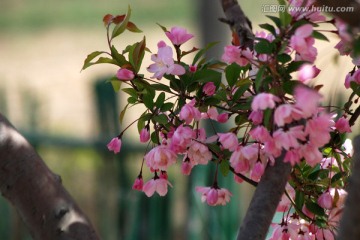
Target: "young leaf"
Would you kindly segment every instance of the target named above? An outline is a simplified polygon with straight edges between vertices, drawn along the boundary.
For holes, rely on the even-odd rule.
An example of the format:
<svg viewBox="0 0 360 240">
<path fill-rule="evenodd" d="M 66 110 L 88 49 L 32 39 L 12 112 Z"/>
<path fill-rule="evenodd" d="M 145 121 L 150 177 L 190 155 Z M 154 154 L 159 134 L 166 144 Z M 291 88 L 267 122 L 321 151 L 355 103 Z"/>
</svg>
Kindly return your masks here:
<svg viewBox="0 0 360 240">
<path fill-rule="evenodd" d="M 241 67 L 238 64 L 234 63 L 225 68 L 225 73 L 226 79 L 230 87 L 234 86 L 234 85 L 238 79 L 241 71 Z"/>
<path fill-rule="evenodd" d="M 273 36 L 276 36 L 276 31 L 274 27 L 274 26 L 271 25 L 267 23 L 263 24 L 260 24 L 259 26 L 264 29 L 269 31 Z"/>
<path fill-rule="evenodd" d="M 168 117 L 167 119 L 166 115 L 162 114 L 158 115 L 157 115 L 153 117 L 153 119 L 154 121 L 163 125 L 166 125 L 168 122 Z"/>
<path fill-rule="evenodd" d="M 126 29 L 132 32 L 139 33 L 143 31 L 139 29 L 133 22 L 129 21 L 127 25 Z"/>
<path fill-rule="evenodd" d="M 273 21 L 279 29 L 280 27 L 281 29 L 281 22 L 279 18 L 274 16 L 267 15 L 266 17 L 267 17 Z"/>
<path fill-rule="evenodd" d="M 164 104 L 165 97 L 165 93 L 163 92 L 161 92 L 158 97 L 155 103 L 155 105 L 158 109 L 159 108 Z"/>
<path fill-rule="evenodd" d="M 90 53 L 84 61 L 84 63 L 82 69 L 83 70 L 92 65 L 90 62 L 96 57 L 100 55 L 101 54 L 106 53 L 102 51 L 96 51 L 91 53 Z"/>
<path fill-rule="evenodd" d="M 134 68 L 136 73 L 138 72 L 141 66 L 142 61 L 144 57 L 146 44 L 145 36 L 142 41 L 135 44 L 135 46 L 132 51 L 129 52 L 129 59 L 132 64 Z"/>
<path fill-rule="evenodd" d="M 329 39 L 323 34 L 318 31 L 313 31 L 312 36 L 316 39 L 327 41 L 329 42 Z"/>
<path fill-rule="evenodd" d="M 123 121 L 123 119 L 124 117 L 127 109 L 129 105 L 129 103 L 128 103 L 121 112 L 119 117 L 119 121 L 121 125 Z"/>
<path fill-rule="evenodd" d="M 226 177 L 228 174 L 230 169 L 229 166 L 230 166 L 228 161 L 224 160 L 222 160 L 220 164 L 220 170 L 223 176 Z"/>
<path fill-rule="evenodd" d="M 126 16 L 122 22 L 116 25 L 114 29 L 113 30 L 112 34 L 111 39 L 113 39 L 123 33 L 127 27 L 130 17 L 131 13 L 131 9 L 129 5 L 127 11 Z"/>
<path fill-rule="evenodd" d="M 128 62 L 123 55 L 119 54 L 117 50 L 114 46 L 115 45 L 112 45 L 111 50 L 111 54 L 113 58 L 118 64 L 120 66 L 124 66 L 122 65 L 128 64 Z"/>
</svg>

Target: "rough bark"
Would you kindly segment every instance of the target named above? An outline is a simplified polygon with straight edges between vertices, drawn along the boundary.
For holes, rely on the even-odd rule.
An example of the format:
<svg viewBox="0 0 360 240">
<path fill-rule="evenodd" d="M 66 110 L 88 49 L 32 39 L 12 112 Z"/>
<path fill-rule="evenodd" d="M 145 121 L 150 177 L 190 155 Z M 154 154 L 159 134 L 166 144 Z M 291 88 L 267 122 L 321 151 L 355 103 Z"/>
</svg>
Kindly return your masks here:
<svg viewBox="0 0 360 240">
<path fill-rule="evenodd" d="M 60 177 L 52 173 L 25 138 L 13 127 L 5 117 L 0 114 L 0 190 L 3 196 L 13 204 L 21 216 L 25 224 L 28 228 L 33 239 L 40 240 L 99 240 L 98 236 L 88 219 L 82 212 L 69 194 L 62 185 Z"/>
<path fill-rule="evenodd" d="M 260 240 L 265 239 L 277 207 L 282 196 L 291 171 L 291 165 L 288 163 L 284 163 L 284 152 L 280 157 L 275 160 L 274 166 L 268 166 L 257 187 L 254 194 L 244 219 L 241 225 L 237 239 L 240 240 Z"/>
<path fill-rule="evenodd" d="M 342 218 L 340 222 L 340 227 L 339 234 L 337 240 L 356 240 L 360 239 L 360 230 L 359 226 L 360 220 L 360 210 L 359 206 L 360 200 L 360 190 L 359 192 L 360 186 L 360 136 L 358 136 L 353 140 L 354 154 L 352 160 L 352 172 L 351 176 L 349 180 L 349 185 L 347 191 L 348 191 L 348 195 L 345 203 L 345 207 Z"/>
</svg>

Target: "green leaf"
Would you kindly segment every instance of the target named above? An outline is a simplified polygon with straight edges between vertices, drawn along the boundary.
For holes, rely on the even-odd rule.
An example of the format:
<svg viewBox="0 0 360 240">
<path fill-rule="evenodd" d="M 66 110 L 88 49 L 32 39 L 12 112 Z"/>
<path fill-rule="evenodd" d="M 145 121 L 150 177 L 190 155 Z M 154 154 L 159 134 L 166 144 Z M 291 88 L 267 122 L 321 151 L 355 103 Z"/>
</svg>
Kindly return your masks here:
<svg viewBox="0 0 360 240">
<path fill-rule="evenodd" d="M 258 38 L 256 39 L 260 41 L 259 42 L 255 44 L 254 48 L 257 53 L 260 54 L 271 54 L 273 50 L 272 47 L 273 46 L 268 40 L 260 38 Z"/>
<path fill-rule="evenodd" d="M 147 108 L 152 110 L 154 106 L 153 97 L 151 96 L 152 95 L 148 93 L 143 95 L 142 99 L 144 103 L 144 104 Z"/>
<path fill-rule="evenodd" d="M 230 170 L 229 166 L 230 168 L 230 166 L 228 161 L 224 160 L 222 160 L 220 164 L 220 170 L 223 176 L 226 177 L 228 174 Z"/>
<path fill-rule="evenodd" d="M 117 24 L 113 30 L 112 34 L 111 39 L 113 39 L 118 36 L 124 32 L 128 24 L 130 17 L 131 13 L 131 9 L 129 4 L 128 9 L 126 15 L 124 19 L 121 23 Z"/>
<path fill-rule="evenodd" d="M 292 60 L 291 56 L 285 53 L 284 53 L 277 55 L 277 59 L 280 63 L 284 63 L 283 64 L 291 61 Z"/>
<path fill-rule="evenodd" d="M 204 102 L 206 104 L 204 105 L 211 106 L 212 106 L 216 105 L 220 103 L 220 100 L 215 97 L 209 97 L 207 98 L 206 98 Z"/>
<path fill-rule="evenodd" d="M 260 24 L 259 26 L 264 29 L 269 31 L 273 36 L 276 36 L 276 31 L 274 27 L 274 26 L 271 25 L 267 23 L 263 24 Z"/>
<path fill-rule="evenodd" d="M 153 119 L 154 121 L 163 125 L 169 124 L 168 123 L 168 119 L 166 115 L 162 114 L 158 115 L 157 115 L 153 117 Z"/>
<path fill-rule="evenodd" d="M 169 31 L 165 28 L 167 27 L 162 26 L 161 24 L 157 23 L 157 24 L 164 32 L 168 32 Z"/>
<path fill-rule="evenodd" d="M 225 68 L 225 73 L 226 79 L 230 87 L 234 86 L 239 77 L 241 71 L 241 67 L 238 64 L 234 63 Z"/>
<path fill-rule="evenodd" d="M 118 92 L 120 89 L 122 81 L 116 80 L 112 80 L 110 81 L 115 92 Z"/>
<path fill-rule="evenodd" d="M 200 51 L 196 54 L 192 63 L 192 65 L 195 65 L 200 58 L 211 48 L 220 42 L 212 42 L 208 44 L 203 49 L 199 50 Z"/>
<path fill-rule="evenodd" d="M 273 16 L 268 15 L 265 17 L 267 17 L 273 21 L 279 29 L 280 27 L 281 29 L 281 23 L 280 18 Z"/>
<path fill-rule="evenodd" d="M 284 83 L 283 84 L 283 90 L 286 92 L 284 93 L 293 94 L 295 87 L 299 85 L 300 83 L 301 82 L 297 81 L 291 80 L 293 81 L 288 81 Z"/>
<path fill-rule="evenodd" d="M 172 93 L 170 88 L 166 85 L 160 83 L 158 84 L 151 84 L 151 86 L 154 90 L 158 91 L 162 91 L 170 93 Z"/>
<path fill-rule="evenodd" d="M 316 215 L 321 216 L 325 216 L 325 212 L 323 208 L 322 208 L 316 203 L 310 201 L 305 203 L 307 209 L 309 210 Z"/>
<path fill-rule="evenodd" d="M 353 52 L 354 56 L 351 57 L 355 58 L 353 57 L 358 57 L 360 54 L 360 38 L 358 37 L 353 43 Z"/>
<path fill-rule="evenodd" d="M 156 131 L 154 131 L 151 135 L 151 141 L 156 144 L 159 144 L 159 137 Z"/>
<path fill-rule="evenodd" d="M 201 83 L 213 82 L 215 86 L 219 87 L 221 80 L 222 75 L 220 72 L 210 69 L 203 69 L 196 72 L 195 72 L 193 80 Z"/>
<path fill-rule="evenodd" d="M 329 42 L 329 39 L 323 34 L 318 31 L 316 31 L 314 30 L 312 34 L 312 36 L 316 39 L 327 41 Z"/>
<path fill-rule="evenodd" d="M 264 126 L 268 128 L 269 130 L 270 128 L 272 116 L 272 112 L 273 113 L 272 109 L 266 109 L 264 112 L 264 118 L 263 123 L 264 121 Z"/>
<path fill-rule="evenodd" d="M 160 110 L 161 112 L 165 112 L 171 110 L 173 108 L 174 104 L 170 102 L 166 102 L 168 103 L 164 103 L 161 107 Z"/>
<path fill-rule="evenodd" d="M 233 94 L 233 99 L 236 100 L 240 99 L 243 94 L 247 91 L 252 84 L 252 83 L 249 79 L 249 81 L 244 84 L 243 84 L 239 87 L 238 88 L 234 95 Z"/>
<path fill-rule="evenodd" d="M 360 96 L 360 85 L 354 81 L 351 81 L 350 84 L 350 86 L 353 91 L 356 95 Z"/>
<path fill-rule="evenodd" d="M 290 73 L 297 71 L 305 62 L 306 64 L 306 61 L 293 61 L 289 63 L 287 67 L 287 72 Z"/>
<path fill-rule="evenodd" d="M 129 60 L 135 70 L 136 74 L 138 72 L 141 66 L 142 61 L 145 53 L 146 41 L 145 36 L 141 42 L 138 42 L 136 43 L 130 48 L 129 53 Z"/>
<path fill-rule="evenodd" d="M 132 97 L 137 99 L 138 95 L 138 93 L 132 88 L 123 88 L 122 91 L 128 94 Z"/>
<path fill-rule="evenodd" d="M 120 124 L 122 124 L 123 120 L 124 117 L 127 109 L 129 105 L 128 103 L 120 113 L 119 120 Z"/>
<path fill-rule="evenodd" d="M 250 121 L 248 119 L 245 115 L 237 115 L 235 118 L 235 124 L 239 126 Z"/>
<path fill-rule="evenodd" d="M 113 58 L 118 64 L 120 66 L 124 66 L 122 65 L 128 64 L 128 62 L 123 55 L 119 54 L 117 50 L 114 46 L 115 45 L 112 45 L 111 50 L 111 54 Z"/>
<path fill-rule="evenodd" d="M 264 65 L 260 67 L 257 73 L 255 80 L 255 88 L 257 92 L 259 91 L 263 78 L 264 73 L 266 66 Z"/>
<path fill-rule="evenodd" d="M 90 53 L 84 61 L 84 63 L 82 69 L 83 70 L 84 70 L 88 67 L 94 64 L 95 63 L 91 63 L 91 62 L 93 59 L 101 54 L 106 53 L 102 51 L 96 51 L 91 53 Z"/>
<path fill-rule="evenodd" d="M 137 102 L 137 98 L 131 97 L 130 96 L 127 100 L 128 103 L 131 104 L 135 104 Z"/>
<path fill-rule="evenodd" d="M 296 191 L 295 198 L 295 204 L 298 210 L 302 210 L 303 205 L 305 200 L 305 197 L 304 192 L 300 191 Z"/>
<path fill-rule="evenodd" d="M 158 97 L 155 103 L 155 105 L 158 109 L 159 108 L 164 104 L 165 97 L 165 93 L 163 92 L 161 92 Z"/>
</svg>

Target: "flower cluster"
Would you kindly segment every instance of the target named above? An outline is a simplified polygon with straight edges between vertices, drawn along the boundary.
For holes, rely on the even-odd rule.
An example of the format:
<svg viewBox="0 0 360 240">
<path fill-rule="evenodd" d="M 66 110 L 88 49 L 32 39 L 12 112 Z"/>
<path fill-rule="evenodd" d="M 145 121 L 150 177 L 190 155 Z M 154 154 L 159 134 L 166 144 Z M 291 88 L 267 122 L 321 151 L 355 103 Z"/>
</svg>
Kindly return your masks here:
<svg viewBox="0 0 360 240">
<path fill-rule="evenodd" d="M 204 54 L 213 44 L 201 49 L 195 48 L 183 50 L 194 36 L 182 27 L 173 27 L 169 30 L 161 26 L 167 38 L 158 42 L 156 54 L 150 56 L 153 63 L 147 67 L 150 77 L 140 71 L 143 58 L 148 50 L 145 39 L 128 46 L 120 53 L 111 43 L 112 39 L 123 33 L 125 29 L 135 32 L 141 31 L 133 23 L 129 24 L 130 8 L 127 14 L 119 17 L 107 16 L 104 20 L 108 33 L 111 59 L 100 58 L 95 61 L 91 61 L 102 52 L 94 52 L 85 60 L 84 68 L 99 63 L 113 63 L 119 67 L 115 77 L 110 80 L 116 91 L 121 90 L 129 95 L 128 102 L 121 115 L 122 120 L 129 105 L 143 104 L 146 110 L 138 115 L 136 120 L 141 143 L 149 143 L 139 173 L 132 188 L 143 192 L 149 197 L 156 193 L 162 196 L 166 195 L 171 184 L 168 177 L 168 169 L 178 166 L 182 174 L 189 176 L 196 165 L 207 165 L 215 169 L 213 180 L 208 186 L 197 187 L 196 191 L 200 193 L 202 201 L 212 206 L 227 205 L 232 195 L 230 191 L 217 185 L 220 173 L 225 177 L 232 171 L 236 183 L 245 181 L 255 185 L 260 181 L 266 169 L 273 166 L 275 159 L 283 157 L 283 161 L 289 163 L 293 169 L 283 198 L 277 210 L 285 213 L 281 224 L 275 227 L 272 239 L 332 239 L 346 193 L 343 189 L 347 182 L 350 154 L 344 147 L 345 134 L 350 133 L 354 120 L 354 98 L 359 97 L 360 69 L 356 66 L 346 77 L 345 86 L 354 91 L 340 116 L 337 108 L 321 106 L 321 86 L 314 83 L 321 70 L 314 65 L 318 53 L 314 45 L 315 39 L 326 40 L 318 24 L 322 22 L 336 25 L 341 40 L 337 47 L 341 54 L 353 54 L 350 47 L 354 40 L 346 25 L 339 21 L 327 20 L 318 12 L 285 12 L 279 17 L 269 17 L 275 23 L 259 25 L 265 30 L 255 33 L 254 48 L 250 49 L 233 44 L 225 47 L 221 60 L 207 60 Z M 108 143 L 108 149 L 116 153 L 120 152 L 122 136 L 131 124 Z M 220 131 L 214 126 L 207 133 L 201 124 L 205 121 L 231 127 L 226 131 Z M 289 6 L 313 6 L 314 0 L 289 0 Z M 183 56 L 195 53 L 192 63 L 182 62 Z M 152 176 L 145 184 L 143 178 L 144 166 Z M 112 34 L 109 27 L 115 25 Z"/>
</svg>

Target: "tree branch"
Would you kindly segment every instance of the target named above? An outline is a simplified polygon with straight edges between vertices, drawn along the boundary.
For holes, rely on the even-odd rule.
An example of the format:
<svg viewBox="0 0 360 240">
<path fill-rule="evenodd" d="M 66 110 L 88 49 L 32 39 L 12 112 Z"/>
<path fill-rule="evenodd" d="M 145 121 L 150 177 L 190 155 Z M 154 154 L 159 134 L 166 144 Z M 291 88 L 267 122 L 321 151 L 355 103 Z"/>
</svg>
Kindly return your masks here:
<svg viewBox="0 0 360 240">
<path fill-rule="evenodd" d="M 256 189 L 242 224 L 241 225 L 237 239 L 240 240 L 263 240 L 266 236 L 273 217 L 276 211 L 276 209 L 284 192 L 285 187 L 292 169 L 290 163 L 284 163 L 285 150 L 282 155 L 275 160 L 274 166 L 268 166 Z"/>
<path fill-rule="evenodd" d="M 227 23 L 234 32 L 238 35 L 240 42 L 240 47 L 245 48 L 253 49 L 254 38 L 254 34 L 252 32 L 252 28 L 251 23 L 245 15 L 240 6 L 236 0 L 220 0 L 226 19 L 222 19 L 222 21 Z"/>
<path fill-rule="evenodd" d="M 348 191 L 348 195 L 345 204 L 345 208 L 340 223 L 340 228 L 339 233 L 338 240 L 356 240 L 360 239 L 360 230 L 359 226 L 360 218 L 360 210 L 359 206 L 360 198 L 360 190 L 359 192 L 360 186 L 360 136 L 358 136 L 353 139 L 354 154 L 352 158 L 352 172 L 351 176 L 349 180 Z"/>
<path fill-rule="evenodd" d="M 97 234 L 88 219 L 82 212 L 62 185 L 60 177 L 51 172 L 29 143 L 9 122 L 5 117 L 0 114 L 0 191 L 4 197 L 12 203 L 19 213 L 34 239 L 45 240 L 43 239 L 64 240 L 99 240 Z"/>
</svg>

